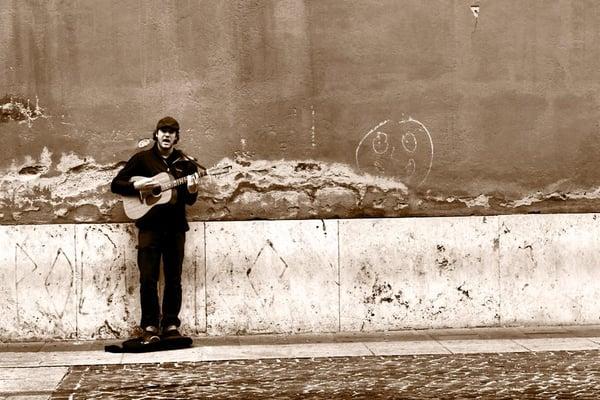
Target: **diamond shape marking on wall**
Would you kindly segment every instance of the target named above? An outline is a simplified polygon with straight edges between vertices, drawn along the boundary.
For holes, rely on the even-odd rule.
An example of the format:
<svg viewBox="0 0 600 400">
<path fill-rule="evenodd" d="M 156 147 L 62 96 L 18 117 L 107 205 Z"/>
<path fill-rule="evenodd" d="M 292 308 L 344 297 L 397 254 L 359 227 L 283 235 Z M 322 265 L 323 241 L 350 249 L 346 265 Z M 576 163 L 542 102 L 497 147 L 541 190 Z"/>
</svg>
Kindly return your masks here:
<svg viewBox="0 0 600 400">
<path fill-rule="evenodd" d="M 61 248 L 59 248 L 54 259 L 47 275 L 44 281 L 46 292 L 53 306 L 55 312 L 58 317 L 62 318 L 65 312 L 70 299 L 74 281 L 73 265 L 67 256 Z M 63 259 L 66 262 L 59 262 L 59 259 Z"/>
<path fill-rule="evenodd" d="M 246 272 L 250 284 L 254 292 L 259 298 L 263 299 L 264 304 L 266 305 L 266 299 L 263 297 L 265 291 L 260 287 L 271 288 L 281 281 L 285 273 L 289 267 L 287 263 L 279 254 L 271 241 L 267 238 L 266 242 L 259 251 L 252 265 Z M 272 259 L 276 260 L 278 265 L 270 266 L 267 259 L 269 252 L 276 257 Z M 265 273 L 264 268 L 269 268 L 269 270 L 279 270 L 278 274 Z M 263 272 L 262 274 L 257 272 L 257 268 L 260 268 L 259 272 Z M 271 289 L 271 297 L 273 297 L 273 292 Z M 263 295 L 259 293 L 263 291 Z"/>
</svg>

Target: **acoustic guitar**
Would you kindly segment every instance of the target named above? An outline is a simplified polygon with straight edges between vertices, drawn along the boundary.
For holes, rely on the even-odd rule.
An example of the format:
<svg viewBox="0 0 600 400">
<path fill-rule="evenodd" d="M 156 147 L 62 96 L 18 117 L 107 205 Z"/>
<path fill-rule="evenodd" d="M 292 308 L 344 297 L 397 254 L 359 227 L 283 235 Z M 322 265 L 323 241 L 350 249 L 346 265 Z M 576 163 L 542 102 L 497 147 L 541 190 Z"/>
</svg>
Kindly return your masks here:
<svg viewBox="0 0 600 400">
<path fill-rule="evenodd" d="M 125 196 L 122 200 L 125 213 L 129 219 L 137 220 L 146 214 L 154 207 L 161 204 L 165 204 L 175 199 L 173 192 L 176 187 L 187 183 L 187 176 L 175 179 L 173 176 L 166 172 L 162 172 L 152 177 L 159 184 L 147 190 L 140 190 L 139 196 Z M 231 171 L 231 165 L 221 167 L 217 167 L 193 174 L 189 176 L 195 176 L 199 178 L 205 176 L 215 176 L 225 174 Z M 131 183 L 141 179 L 145 179 L 147 177 L 135 176 L 129 179 Z"/>
</svg>

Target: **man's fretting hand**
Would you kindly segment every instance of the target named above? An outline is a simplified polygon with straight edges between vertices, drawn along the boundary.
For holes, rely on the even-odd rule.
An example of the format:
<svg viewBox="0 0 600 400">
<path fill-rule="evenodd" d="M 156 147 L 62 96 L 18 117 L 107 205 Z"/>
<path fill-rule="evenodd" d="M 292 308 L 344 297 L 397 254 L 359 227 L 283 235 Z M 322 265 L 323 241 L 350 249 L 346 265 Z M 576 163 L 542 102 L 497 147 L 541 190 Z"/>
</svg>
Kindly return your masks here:
<svg viewBox="0 0 600 400">
<path fill-rule="evenodd" d="M 198 190 L 199 177 L 198 173 L 195 173 L 195 174 L 187 176 L 187 188 L 189 193 L 196 193 Z"/>
</svg>

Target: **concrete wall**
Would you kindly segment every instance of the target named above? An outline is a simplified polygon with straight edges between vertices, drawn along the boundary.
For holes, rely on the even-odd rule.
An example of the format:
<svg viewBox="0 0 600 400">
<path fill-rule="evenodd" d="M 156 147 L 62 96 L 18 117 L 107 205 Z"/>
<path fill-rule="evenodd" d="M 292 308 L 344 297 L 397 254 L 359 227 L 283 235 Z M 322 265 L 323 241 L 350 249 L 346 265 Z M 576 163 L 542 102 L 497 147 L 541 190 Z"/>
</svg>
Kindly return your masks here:
<svg viewBox="0 0 600 400">
<path fill-rule="evenodd" d="M 568 215 L 329 220 L 270 221 L 193 223 L 187 238 L 183 277 L 184 301 L 182 316 L 184 333 L 217 335 L 228 334 L 377 331 L 419 328 L 572 324 L 597 324 L 600 319 L 600 287 L 594 283 L 600 280 L 600 232 L 597 214 L 572 214 Z M 134 245 L 136 231 L 129 223 L 0 226 L 0 341 L 13 341 L 40 338 L 111 338 L 128 336 L 139 321 L 139 287 Z"/>
<path fill-rule="evenodd" d="M 589 212 L 598 209 L 598 127 L 600 34 L 600 2 L 573 0 L 525 2 L 515 0 L 468 2 L 461 0 L 405 0 L 339 1 L 335 0 L 105 1 L 96 2 L 0 0 L 0 132 L 4 155 L 0 160 L 0 224 L 19 224 L 126 221 L 116 197 L 107 194 L 109 180 L 136 148 L 137 140 L 148 136 L 159 118 L 170 113 L 182 122 L 181 147 L 208 165 L 232 162 L 235 172 L 225 181 L 206 182 L 206 198 L 190 210 L 192 220 L 222 220 L 479 214 L 486 215 L 537 212 Z"/>
</svg>

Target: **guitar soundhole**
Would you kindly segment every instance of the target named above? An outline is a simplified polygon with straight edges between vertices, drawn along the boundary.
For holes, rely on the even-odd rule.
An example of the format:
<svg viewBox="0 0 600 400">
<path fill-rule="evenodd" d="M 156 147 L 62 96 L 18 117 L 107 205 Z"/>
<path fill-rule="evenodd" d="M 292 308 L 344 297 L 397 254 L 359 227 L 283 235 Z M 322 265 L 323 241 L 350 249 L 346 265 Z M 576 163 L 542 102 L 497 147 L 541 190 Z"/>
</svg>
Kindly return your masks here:
<svg viewBox="0 0 600 400">
<path fill-rule="evenodd" d="M 160 187 L 157 187 L 153 188 L 151 192 L 153 196 L 159 196 L 161 193 L 161 189 Z"/>
</svg>

